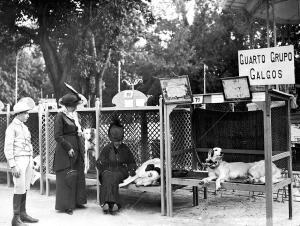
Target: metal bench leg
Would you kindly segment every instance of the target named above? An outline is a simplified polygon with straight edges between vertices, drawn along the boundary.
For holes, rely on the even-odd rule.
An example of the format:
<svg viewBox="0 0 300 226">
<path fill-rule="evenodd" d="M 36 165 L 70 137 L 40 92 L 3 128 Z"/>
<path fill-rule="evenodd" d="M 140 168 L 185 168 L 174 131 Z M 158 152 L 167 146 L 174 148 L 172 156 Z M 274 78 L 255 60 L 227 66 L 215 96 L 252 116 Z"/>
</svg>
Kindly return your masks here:
<svg viewBox="0 0 300 226">
<path fill-rule="evenodd" d="M 193 206 L 198 206 L 198 187 L 197 186 L 193 186 L 192 191 L 193 189 Z"/>
</svg>

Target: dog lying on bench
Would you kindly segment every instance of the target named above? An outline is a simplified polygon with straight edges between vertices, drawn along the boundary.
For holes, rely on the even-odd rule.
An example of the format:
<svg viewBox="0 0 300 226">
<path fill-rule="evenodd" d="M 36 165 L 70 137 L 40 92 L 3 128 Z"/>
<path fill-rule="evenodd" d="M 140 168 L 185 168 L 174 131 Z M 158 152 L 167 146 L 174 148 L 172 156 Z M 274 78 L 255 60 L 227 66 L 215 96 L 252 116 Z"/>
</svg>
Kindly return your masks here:
<svg viewBox="0 0 300 226">
<path fill-rule="evenodd" d="M 160 177 L 160 160 L 159 158 L 155 158 L 149 160 L 145 162 L 135 171 L 136 175 L 132 177 L 130 175 L 129 177 L 125 179 L 123 183 L 119 184 L 119 187 L 124 187 L 133 182 L 138 186 L 147 186 L 156 185 L 158 184 L 158 180 Z"/>
<path fill-rule="evenodd" d="M 265 183 L 265 161 L 263 160 L 256 162 L 249 163 L 241 162 L 227 162 L 222 160 L 223 156 L 221 148 L 217 147 L 209 150 L 207 159 L 204 164 L 207 168 L 208 172 L 208 177 L 201 180 L 199 184 L 203 185 L 208 183 L 213 180 L 216 180 L 216 190 L 220 190 L 222 182 L 232 180 L 230 179 L 244 178 L 248 181 L 255 183 Z M 273 178 L 273 182 L 277 182 L 281 176 L 281 172 L 273 162 L 272 166 Z"/>
</svg>

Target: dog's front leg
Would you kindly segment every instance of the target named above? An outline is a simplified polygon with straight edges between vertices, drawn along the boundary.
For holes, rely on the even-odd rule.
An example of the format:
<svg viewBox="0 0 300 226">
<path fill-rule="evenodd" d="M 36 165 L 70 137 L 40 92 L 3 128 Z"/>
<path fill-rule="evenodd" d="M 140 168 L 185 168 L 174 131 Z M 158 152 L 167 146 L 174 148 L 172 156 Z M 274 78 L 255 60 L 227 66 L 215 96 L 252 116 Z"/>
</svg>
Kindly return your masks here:
<svg viewBox="0 0 300 226">
<path fill-rule="evenodd" d="M 211 176 L 204 178 L 199 181 L 199 185 L 202 185 L 207 184 L 211 181 L 217 178 L 216 175 L 211 175 Z"/>
</svg>

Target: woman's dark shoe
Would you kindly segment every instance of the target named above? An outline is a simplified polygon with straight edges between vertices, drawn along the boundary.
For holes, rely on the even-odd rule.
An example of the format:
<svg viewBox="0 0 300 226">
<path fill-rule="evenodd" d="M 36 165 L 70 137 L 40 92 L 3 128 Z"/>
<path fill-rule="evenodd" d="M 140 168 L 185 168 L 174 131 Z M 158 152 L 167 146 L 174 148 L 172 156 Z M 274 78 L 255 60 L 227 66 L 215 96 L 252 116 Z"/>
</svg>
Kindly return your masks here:
<svg viewBox="0 0 300 226">
<path fill-rule="evenodd" d="M 73 210 L 71 209 L 66 209 L 65 212 L 66 213 L 70 215 L 74 214 L 73 213 Z"/>
<path fill-rule="evenodd" d="M 103 212 L 106 213 L 109 211 L 109 207 L 108 203 L 103 204 L 105 205 L 101 205 Z"/>
<path fill-rule="evenodd" d="M 114 203 L 110 203 L 109 208 L 109 212 L 112 214 L 114 214 L 119 211 L 120 208 L 118 204 Z"/>
<path fill-rule="evenodd" d="M 76 208 L 81 209 L 83 209 L 87 207 L 81 204 L 77 204 L 76 207 Z"/>
</svg>

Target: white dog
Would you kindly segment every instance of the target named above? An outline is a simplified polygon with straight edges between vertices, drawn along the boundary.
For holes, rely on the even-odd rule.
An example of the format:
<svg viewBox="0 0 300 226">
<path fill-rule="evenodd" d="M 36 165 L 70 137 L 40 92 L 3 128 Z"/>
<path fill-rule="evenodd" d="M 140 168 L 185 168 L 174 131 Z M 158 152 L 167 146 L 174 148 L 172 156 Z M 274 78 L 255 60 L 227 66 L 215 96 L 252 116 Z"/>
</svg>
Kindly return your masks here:
<svg viewBox="0 0 300 226">
<path fill-rule="evenodd" d="M 253 183 L 265 183 L 265 161 L 263 160 L 256 162 L 249 163 L 241 162 L 233 162 L 229 163 L 225 161 L 222 161 L 223 153 L 221 148 L 215 147 L 208 152 L 208 157 L 205 164 L 208 168 L 208 177 L 201 180 L 199 184 L 206 184 L 212 180 L 216 179 L 216 190 L 219 190 L 222 182 L 232 179 L 240 178 L 244 178 Z M 281 177 L 281 171 L 273 162 L 272 167 L 272 172 L 273 182 L 278 182 Z"/>
<path fill-rule="evenodd" d="M 97 131 L 93 128 L 87 128 L 83 130 L 83 134 L 85 141 L 85 174 L 90 168 L 90 158 L 91 156 L 95 157 L 95 131 Z"/>
<path fill-rule="evenodd" d="M 253 183 L 265 183 L 265 161 L 263 160 L 256 162 L 255 163 L 248 171 L 249 181 Z M 273 162 L 272 165 L 272 182 L 275 183 L 279 182 L 282 177 L 282 172 Z"/>
<path fill-rule="evenodd" d="M 148 169 L 150 164 L 151 166 L 152 164 L 153 168 L 160 168 L 160 159 L 158 158 L 153 158 L 155 159 L 151 159 L 145 162 L 135 171 L 136 173 L 136 175 L 132 177 L 130 175 L 129 177 L 125 179 L 123 183 L 119 184 L 119 187 L 123 187 L 133 182 L 135 182 L 136 186 L 146 186 L 157 185 L 158 181 L 159 177 L 160 179 L 160 174 L 157 170 L 151 169 L 146 171 L 147 167 Z"/>
<path fill-rule="evenodd" d="M 216 180 L 216 190 L 219 190 L 221 187 L 221 183 L 225 181 L 229 181 L 230 179 L 243 178 L 247 178 L 249 169 L 254 165 L 254 163 L 234 162 L 229 163 L 225 161 L 222 161 L 223 154 L 221 153 L 222 149 L 218 147 L 209 150 L 205 165 L 208 167 L 208 177 L 201 180 L 199 184 L 206 184 L 213 180 Z"/>
</svg>

